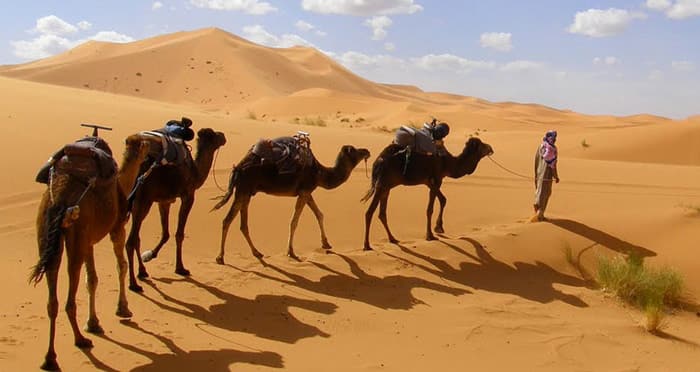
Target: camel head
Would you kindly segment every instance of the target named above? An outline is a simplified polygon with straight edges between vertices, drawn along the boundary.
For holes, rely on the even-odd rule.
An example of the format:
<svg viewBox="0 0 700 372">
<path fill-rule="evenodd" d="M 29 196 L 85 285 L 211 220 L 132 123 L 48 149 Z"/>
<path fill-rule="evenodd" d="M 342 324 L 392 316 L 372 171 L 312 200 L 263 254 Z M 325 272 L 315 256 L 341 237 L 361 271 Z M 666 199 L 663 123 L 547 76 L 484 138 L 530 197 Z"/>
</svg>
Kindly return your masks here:
<svg viewBox="0 0 700 372">
<path fill-rule="evenodd" d="M 488 144 L 483 142 L 477 137 L 472 137 L 465 143 L 465 147 L 462 155 L 476 155 L 480 159 L 486 156 L 491 156 L 494 152 L 493 148 Z"/>
<path fill-rule="evenodd" d="M 128 162 L 134 161 L 140 164 L 147 157 L 149 153 L 151 148 L 151 144 L 150 140 L 140 134 L 135 134 L 128 137 L 125 141 L 124 158 L 125 162 L 130 161 Z M 156 145 L 160 146 L 160 143 L 156 143 Z"/>
<path fill-rule="evenodd" d="M 197 132 L 198 140 L 198 151 L 207 148 L 215 150 L 222 146 L 226 144 L 226 138 L 223 132 L 214 131 L 213 129 L 209 128 L 202 128 Z"/>
<path fill-rule="evenodd" d="M 369 150 L 362 148 L 358 149 L 351 145 L 343 145 L 339 157 L 343 158 L 348 159 L 353 166 L 357 165 L 360 161 L 368 159 L 370 156 Z"/>
</svg>

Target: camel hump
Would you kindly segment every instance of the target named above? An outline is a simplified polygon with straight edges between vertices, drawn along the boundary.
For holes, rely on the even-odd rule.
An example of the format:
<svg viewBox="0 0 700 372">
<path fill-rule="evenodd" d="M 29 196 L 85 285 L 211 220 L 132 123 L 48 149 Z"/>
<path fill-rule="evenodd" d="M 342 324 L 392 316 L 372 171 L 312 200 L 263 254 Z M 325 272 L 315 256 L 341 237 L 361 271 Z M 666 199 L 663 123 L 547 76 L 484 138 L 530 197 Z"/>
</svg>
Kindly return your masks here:
<svg viewBox="0 0 700 372">
<path fill-rule="evenodd" d="M 293 173 L 299 169 L 308 166 L 314 161 L 307 141 L 301 141 L 296 137 L 286 136 L 272 139 L 261 139 L 252 147 L 251 151 L 259 160 L 259 164 L 275 164 L 280 174 Z M 244 168 L 254 164 L 245 164 Z"/>
<path fill-rule="evenodd" d="M 63 148 L 56 152 L 40 170 L 36 178 L 37 182 L 48 184 L 50 169 L 53 167 L 56 172 L 67 174 L 86 180 L 93 178 L 100 180 L 111 180 L 115 175 L 117 171 L 117 165 L 112 156 L 112 151 L 106 141 L 98 137 L 86 137 L 73 143 L 65 145 Z"/>
<path fill-rule="evenodd" d="M 173 135 L 160 129 L 150 131 L 145 131 L 140 133 L 141 135 L 155 137 L 161 140 L 159 144 L 153 144 L 150 146 L 149 159 L 146 163 L 151 164 L 155 161 L 161 165 L 181 165 L 191 162 L 191 154 L 183 139 Z"/>
<path fill-rule="evenodd" d="M 425 128 L 417 129 L 406 126 L 402 126 L 396 131 L 393 143 L 405 148 L 407 147 L 418 153 L 428 154 L 432 154 L 436 153 L 437 148 L 429 128 Z"/>
</svg>

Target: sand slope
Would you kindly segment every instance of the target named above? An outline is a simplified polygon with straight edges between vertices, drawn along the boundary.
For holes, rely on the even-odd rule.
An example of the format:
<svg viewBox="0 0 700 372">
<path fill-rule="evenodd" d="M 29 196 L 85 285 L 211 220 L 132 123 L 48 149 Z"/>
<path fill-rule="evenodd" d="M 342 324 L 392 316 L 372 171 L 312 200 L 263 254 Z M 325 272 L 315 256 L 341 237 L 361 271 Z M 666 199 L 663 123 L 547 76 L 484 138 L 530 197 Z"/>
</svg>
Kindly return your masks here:
<svg viewBox="0 0 700 372">
<path fill-rule="evenodd" d="M 700 324 L 694 312 L 672 314 L 662 335 L 651 335 L 642 329 L 643 314 L 600 292 L 565 259 L 566 248 L 581 258 L 584 270 L 593 272 L 597 256 L 636 252 L 646 256 L 649 265 L 671 265 L 685 276 L 689 298 L 700 295 L 700 265 L 696 259 L 700 225 L 700 174 L 695 153 L 673 144 L 695 144 L 696 124 L 675 122 L 654 124 L 661 119 L 643 116 L 631 118 L 594 117 L 532 105 L 501 104 L 401 87 L 384 87 L 340 74 L 325 83 L 294 86 L 294 91 L 281 95 L 276 84 L 259 84 L 260 76 L 250 75 L 250 87 L 256 87 L 255 120 L 249 117 L 245 106 L 212 110 L 178 89 L 145 98 L 81 88 L 81 82 L 68 79 L 74 63 L 88 76 L 100 76 L 123 55 L 143 55 L 129 66 L 147 76 L 157 70 L 148 55 L 157 55 L 170 45 L 197 44 L 221 37 L 216 29 L 164 36 L 131 44 L 118 52 L 112 45 L 90 44 L 72 52 L 77 60 L 94 58 L 84 66 L 65 55 L 17 68 L 67 80 L 36 82 L 0 77 L 0 110 L 9 139 L 0 150 L 3 181 L 0 185 L 0 235 L 4 252 L 5 296 L 0 305 L 0 371 L 33 370 L 41 363 L 47 342 L 46 289 L 43 283 L 34 288 L 26 284 L 27 272 L 37 259 L 34 221 L 43 186 L 33 182 L 36 170 L 55 149 L 87 133 L 78 123 L 91 121 L 115 128 L 103 135 L 120 155 L 127 134 L 157 127 L 186 113 L 199 126 L 224 131 L 228 139 L 206 184 L 200 189 L 188 224 L 184 259 L 193 276 L 185 279 L 174 274 L 174 241 L 168 244 L 157 260 L 147 265 L 151 275 L 143 295 L 128 294 L 134 319 L 122 323 L 113 315 L 116 303 L 115 263 L 108 240 L 95 246 L 99 277 L 98 310 L 106 335 L 92 337 L 96 348 L 83 352 L 75 348 L 64 312 L 59 313 L 56 348 L 62 368 L 69 371 L 256 370 L 328 371 L 489 370 L 658 370 L 693 371 L 700 363 Z M 474 132 L 496 149 L 495 159 L 518 173 L 531 173 L 532 154 L 545 129 L 556 128 L 561 132 L 560 184 L 556 186 L 551 205 L 551 223 L 525 224 L 531 212 L 532 182 L 505 172 L 485 158 L 473 175 L 457 180 L 447 179 L 442 189 L 449 199 L 445 217 L 446 234 L 438 242 L 424 242 L 426 188 L 403 186 L 392 191 L 388 216 L 401 245 L 389 244 L 378 220 L 373 223 L 371 239 L 376 252 L 361 252 L 365 205 L 358 201 L 370 184 L 361 164 L 340 189 L 315 191 L 335 254 L 322 253 L 317 225 L 309 211 L 303 213 L 294 245 L 303 262 L 292 261 L 284 255 L 293 199 L 256 195 L 251 205 L 250 228 L 257 246 L 265 255 L 264 264 L 252 257 L 238 229 L 230 229 L 226 266 L 214 264 L 224 211 L 208 212 L 219 192 L 213 177 L 224 185 L 230 168 L 257 139 L 310 130 L 314 152 L 322 163 L 330 164 L 343 143 L 366 147 L 375 155 L 393 138 L 386 130 L 409 120 L 423 120 L 435 111 L 455 125 L 446 145 L 456 154 Z M 153 210 L 141 233 L 144 250 L 157 243 L 160 228 Z M 261 59 L 275 64 L 271 51 L 225 35 L 220 40 L 261 53 Z M 78 312 L 81 323 L 85 321 L 87 297 L 81 285 Z M 304 126 L 303 116 L 325 118 L 327 127 Z M 65 301 L 66 275 L 62 272 L 59 279 L 61 308 Z M 322 69 L 324 64 L 311 58 L 304 69 Z M 664 151 L 648 155 L 648 148 L 663 143 Z M 208 72 L 191 80 L 205 86 Z M 380 89 L 380 95 L 362 94 L 360 89 Z M 174 70 L 163 78 L 184 79 Z M 591 147 L 580 149 L 584 137 Z"/>
</svg>

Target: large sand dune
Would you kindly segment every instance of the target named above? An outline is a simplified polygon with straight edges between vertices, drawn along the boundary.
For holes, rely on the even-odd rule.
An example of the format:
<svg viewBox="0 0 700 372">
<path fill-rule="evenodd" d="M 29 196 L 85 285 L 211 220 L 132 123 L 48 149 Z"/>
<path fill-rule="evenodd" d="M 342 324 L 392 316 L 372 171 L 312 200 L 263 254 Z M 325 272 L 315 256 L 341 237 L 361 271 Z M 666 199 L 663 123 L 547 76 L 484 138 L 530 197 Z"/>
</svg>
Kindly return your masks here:
<svg viewBox="0 0 700 372">
<path fill-rule="evenodd" d="M 114 315 L 117 291 L 115 264 L 108 239 L 95 246 L 99 278 L 98 309 L 106 335 L 92 337 L 96 348 L 83 352 L 72 346 L 72 336 L 63 311 L 58 316 L 57 349 L 59 362 L 66 371 L 265 370 L 284 368 L 295 371 L 364 370 L 547 370 L 651 370 L 694 371 L 700 364 L 700 323 L 695 313 L 681 311 L 670 316 L 664 332 L 653 336 L 642 329 L 644 315 L 600 291 L 566 261 L 565 249 L 580 257 L 584 270 L 594 271 L 597 257 L 635 252 L 647 257 L 648 265 L 674 267 L 686 278 L 688 298 L 700 295 L 700 264 L 696 258 L 700 226 L 700 178 L 697 117 L 680 122 L 646 115 L 627 117 L 591 116 L 534 105 L 489 102 L 475 98 L 424 92 L 412 87 L 381 85 L 359 78 L 317 52 L 306 48 L 276 49 L 260 47 L 214 28 L 159 37 L 124 45 L 89 43 L 62 55 L 28 64 L 0 69 L 0 109 L 6 140 L 0 151 L 0 237 L 3 243 L 4 301 L 0 302 L 0 371 L 35 370 L 44 356 L 48 333 L 45 284 L 33 288 L 27 284 L 28 270 L 37 260 L 34 221 L 43 186 L 32 182 L 37 169 L 55 149 L 87 133 L 78 123 L 93 122 L 115 128 L 102 134 L 119 154 L 127 134 L 158 127 L 168 119 L 189 115 L 197 128 L 212 127 L 225 133 L 228 138 L 205 185 L 200 189 L 188 225 L 184 259 L 193 274 L 189 279 L 174 274 L 174 241 L 168 244 L 157 260 L 148 264 L 151 276 L 142 295 L 128 295 L 134 319 L 121 323 Z M 323 164 L 331 164 L 343 143 L 366 147 L 375 155 L 392 139 L 391 129 L 410 122 L 421 123 L 433 114 L 454 126 L 446 144 L 455 153 L 476 133 L 495 148 L 495 159 L 518 173 L 531 174 L 533 152 L 547 128 L 560 131 L 560 184 L 555 187 L 549 223 L 530 224 L 533 182 L 506 172 L 485 158 L 471 177 L 446 180 L 442 189 L 449 199 L 444 234 L 437 242 L 424 242 L 426 187 L 400 187 L 392 191 L 388 216 L 401 245 L 389 244 L 378 220 L 374 222 L 371 236 L 376 252 L 361 252 L 365 205 L 358 201 L 370 185 L 362 163 L 339 190 L 314 192 L 324 215 L 334 254 L 322 252 L 317 225 L 309 211 L 303 213 L 295 241 L 301 263 L 284 256 L 294 199 L 256 195 L 251 205 L 251 233 L 265 257 L 264 264 L 253 258 L 239 230 L 231 228 L 226 266 L 215 264 L 223 211 L 209 213 L 220 184 L 225 184 L 230 169 L 258 138 L 287 135 L 301 129 L 312 133 L 312 149 Z M 144 250 L 157 243 L 160 230 L 155 209 L 141 230 Z M 86 321 L 87 295 L 81 286 L 78 311 L 80 322 Z M 67 282 L 65 263 L 59 278 L 60 302 L 64 305 Z M 323 119 L 325 127 L 304 125 L 307 119 Z"/>
</svg>

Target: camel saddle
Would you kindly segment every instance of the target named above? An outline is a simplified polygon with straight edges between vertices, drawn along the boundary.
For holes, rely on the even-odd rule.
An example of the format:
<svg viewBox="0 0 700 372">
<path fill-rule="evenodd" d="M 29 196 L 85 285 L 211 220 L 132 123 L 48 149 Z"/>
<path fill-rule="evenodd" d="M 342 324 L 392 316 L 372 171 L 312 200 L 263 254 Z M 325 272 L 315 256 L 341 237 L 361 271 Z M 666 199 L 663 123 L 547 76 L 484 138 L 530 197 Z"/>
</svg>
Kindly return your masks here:
<svg viewBox="0 0 700 372">
<path fill-rule="evenodd" d="M 429 129 L 424 127 L 425 128 L 418 129 L 406 126 L 401 126 L 395 133 L 394 143 L 411 152 L 415 152 L 428 155 L 432 155 L 438 152 L 438 148 Z"/>
<path fill-rule="evenodd" d="M 307 133 L 301 132 L 294 136 L 281 137 L 273 139 L 261 139 L 254 145 L 250 151 L 255 155 L 258 160 L 257 164 L 275 164 L 279 173 L 282 174 L 293 173 L 300 169 L 311 165 L 313 161 L 313 157 L 310 148 L 310 141 Z M 256 164 L 251 163 L 241 165 L 245 168 Z"/>
<path fill-rule="evenodd" d="M 140 134 L 146 136 L 153 136 L 159 138 L 161 145 L 159 146 L 151 146 L 148 158 L 144 163 L 145 165 L 149 166 L 155 162 L 159 165 L 180 165 L 192 162 L 191 154 L 183 139 L 172 135 L 159 129 L 159 130 L 141 132 Z"/>
<path fill-rule="evenodd" d="M 112 156 L 112 152 L 108 144 L 103 139 L 98 137 L 88 136 L 66 145 L 51 156 L 48 161 L 39 171 L 36 177 L 36 181 L 40 183 L 49 184 L 51 168 L 56 172 L 70 175 L 87 181 L 94 178 L 98 181 L 111 181 L 117 172 L 117 165 Z"/>
</svg>

